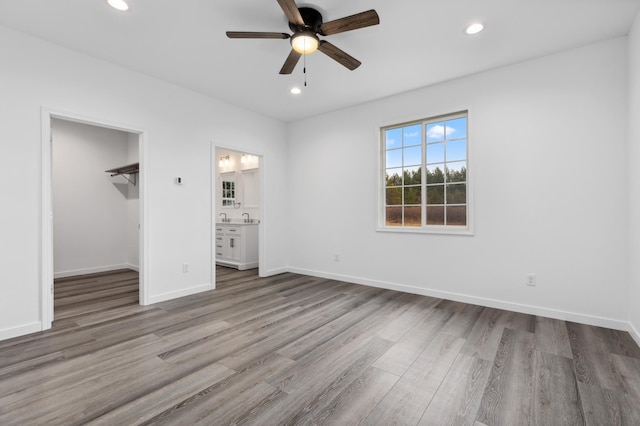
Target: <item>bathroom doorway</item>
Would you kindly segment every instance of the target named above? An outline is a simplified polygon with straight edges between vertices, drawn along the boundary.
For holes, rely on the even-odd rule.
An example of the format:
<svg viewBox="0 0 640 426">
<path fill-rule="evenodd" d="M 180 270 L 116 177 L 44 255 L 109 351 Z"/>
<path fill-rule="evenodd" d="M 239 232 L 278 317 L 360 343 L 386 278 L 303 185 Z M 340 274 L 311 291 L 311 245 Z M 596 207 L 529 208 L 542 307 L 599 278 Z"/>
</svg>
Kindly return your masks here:
<svg viewBox="0 0 640 426">
<path fill-rule="evenodd" d="M 264 224 L 262 222 L 262 180 L 263 156 L 222 147 L 214 147 L 213 153 L 212 206 L 213 215 L 212 219 L 213 233 L 212 237 L 213 267 L 214 277 L 217 266 L 239 270 L 260 269 L 261 259 L 264 254 L 262 250 L 262 237 Z"/>
</svg>

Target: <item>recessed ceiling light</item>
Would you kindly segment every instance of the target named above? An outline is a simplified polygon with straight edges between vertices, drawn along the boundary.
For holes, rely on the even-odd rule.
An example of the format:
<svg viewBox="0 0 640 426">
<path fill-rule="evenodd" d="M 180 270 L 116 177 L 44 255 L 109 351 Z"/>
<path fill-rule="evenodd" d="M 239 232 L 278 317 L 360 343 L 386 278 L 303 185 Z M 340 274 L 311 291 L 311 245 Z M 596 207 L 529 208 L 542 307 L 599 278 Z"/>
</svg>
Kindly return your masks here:
<svg viewBox="0 0 640 426">
<path fill-rule="evenodd" d="M 483 24 L 479 23 L 473 23 L 466 28 L 465 32 L 469 35 L 473 35 L 478 33 L 482 31 L 484 28 Z"/>
<path fill-rule="evenodd" d="M 301 94 L 301 89 L 297 87 L 293 87 L 290 91 L 290 93 L 294 94 L 296 95 Z"/>
<path fill-rule="evenodd" d="M 108 0 L 108 4 L 112 7 L 118 10 L 122 11 L 126 11 L 129 7 L 125 0 Z"/>
</svg>

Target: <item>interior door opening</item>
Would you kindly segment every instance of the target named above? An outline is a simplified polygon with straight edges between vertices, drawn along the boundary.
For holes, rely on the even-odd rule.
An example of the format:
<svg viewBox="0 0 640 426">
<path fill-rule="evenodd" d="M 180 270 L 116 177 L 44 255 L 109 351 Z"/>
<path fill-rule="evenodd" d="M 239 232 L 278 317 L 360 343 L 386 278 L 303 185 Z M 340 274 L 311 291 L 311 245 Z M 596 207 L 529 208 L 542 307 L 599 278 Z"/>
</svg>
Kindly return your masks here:
<svg viewBox="0 0 640 426">
<path fill-rule="evenodd" d="M 216 267 L 223 267 L 241 270 L 260 269 L 261 261 L 264 256 L 261 249 L 262 232 L 263 228 L 262 219 L 262 170 L 264 158 L 260 155 L 219 147 L 214 147 L 213 170 L 214 171 L 212 180 L 213 192 L 212 220 L 213 230 L 212 240 L 213 244 L 212 250 L 214 259 L 214 277 Z"/>
<path fill-rule="evenodd" d="M 76 311 L 86 312 L 90 303 L 98 309 L 102 301 L 113 307 L 139 300 L 139 287 L 132 291 L 133 275 L 124 273 L 128 271 L 139 271 L 139 188 L 137 184 L 139 172 L 139 138 L 138 134 L 55 118 L 51 120 L 52 162 L 53 259 L 54 283 L 54 320 L 57 320 L 57 307 L 77 304 L 79 300 L 87 301 Z M 108 283 L 103 281 L 100 287 L 93 285 L 99 277 L 109 272 L 113 286 L 107 291 Z M 57 286 L 64 286 L 64 292 L 56 294 Z M 73 315 L 74 310 L 64 309 L 66 315 Z M 124 272 L 119 275 L 113 271 Z"/>
<path fill-rule="evenodd" d="M 128 303 L 145 304 L 144 255 L 144 148 L 145 138 L 143 132 L 43 110 L 43 174 L 42 291 L 42 330 L 51 328 L 53 320 L 61 319 L 102 307 L 117 307 Z M 56 296 L 56 287 L 65 288 Z M 65 308 L 58 312 L 56 304 Z"/>
</svg>

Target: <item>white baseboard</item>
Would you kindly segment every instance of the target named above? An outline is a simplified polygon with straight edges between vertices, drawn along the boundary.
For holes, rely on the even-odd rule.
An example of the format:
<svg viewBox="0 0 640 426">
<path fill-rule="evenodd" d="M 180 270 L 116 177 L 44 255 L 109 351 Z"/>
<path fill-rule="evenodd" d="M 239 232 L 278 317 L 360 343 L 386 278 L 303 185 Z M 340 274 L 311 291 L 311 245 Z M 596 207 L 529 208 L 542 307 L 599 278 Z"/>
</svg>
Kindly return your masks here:
<svg viewBox="0 0 640 426">
<path fill-rule="evenodd" d="M 36 322 L 14 327 L 0 330 L 0 341 L 13 338 L 32 333 L 42 331 L 42 322 Z"/>
<path fill-rule="evenodd" d="M 292 271 L 288 268 L 276 268 L 278 269 L 273 269 L 265 271 L 260 271 L 259 276 L 262 277 L 268 277 L 285 273 Z"/>
<path fill-rule="evenodd" d="M 206 283 L 208 284 L 204 284 L 176 291 L 168 292 L 156 295 L 149 296 L 149 304 L 153 304 L 174 299 L 202 292 L 209 291 L 214 289 L 214 286 L 210 283 Z"/>
<path fill-rule="evenodd" d="M 628 331 L 631 336 L 640 347 L 640 332 L 634 327 L 633 323 L 629 322 L 628 327 Z"/>
<path fill-rule="evenodd" d="M 297 268 L 288 268 L 289 272 L 358 284 L 415 294 L 472 304 L 527 314 L 574 322 L 626 331 L 630 329 L 630 324 L 626 321 L 552 309 L 473 296 L 399 284 L 356 277 Z"/>
<path fill-rule="evenodd" d="M 126 268 L 134 271 L 139 272 L 139 268 L 140 269 L 138 265 L 128 264 L 126 264 Z"/>
<path fill-rule="evenodd" d="M 138 266 L 134 269 L 134 265 L 126 264 L 119 264 L 117 265 L 110 265 L 106 266 L 89 268 L 56 272 L 54 272 L 54 279 L 58 278 L 62 278 L 95 273 L 106 272 L 118 270 L 123 269 L 132 269 L 137 271 Z"/>
</svg>

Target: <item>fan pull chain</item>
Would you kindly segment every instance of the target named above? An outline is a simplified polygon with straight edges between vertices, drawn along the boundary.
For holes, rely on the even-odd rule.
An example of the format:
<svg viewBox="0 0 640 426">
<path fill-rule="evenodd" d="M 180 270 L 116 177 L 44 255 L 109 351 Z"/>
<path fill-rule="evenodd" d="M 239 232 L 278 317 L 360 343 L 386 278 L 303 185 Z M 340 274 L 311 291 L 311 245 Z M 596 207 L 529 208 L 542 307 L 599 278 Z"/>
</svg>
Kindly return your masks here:
<svg viewBox="0 0 640 426">
<path fill-rule="evenodd" d="M 306 64 L 306 57 L 307 55 L 305 54 L 303 59 L 304 63 L 303 71 L 304 77 L 304 87 L 307 87 L 307 81 Z"/>
</svg>

